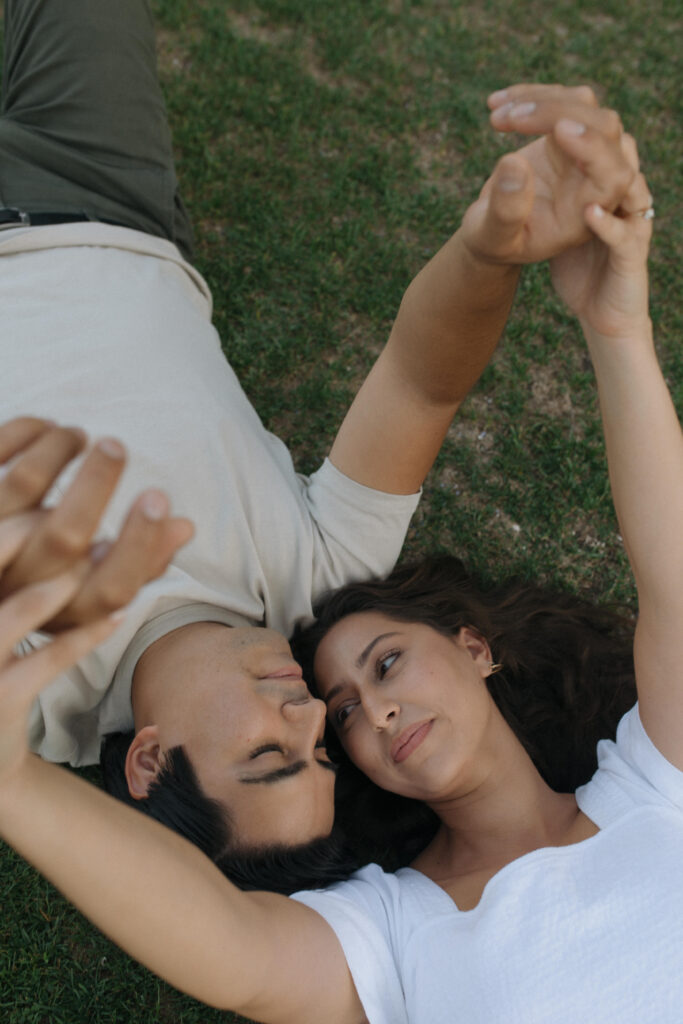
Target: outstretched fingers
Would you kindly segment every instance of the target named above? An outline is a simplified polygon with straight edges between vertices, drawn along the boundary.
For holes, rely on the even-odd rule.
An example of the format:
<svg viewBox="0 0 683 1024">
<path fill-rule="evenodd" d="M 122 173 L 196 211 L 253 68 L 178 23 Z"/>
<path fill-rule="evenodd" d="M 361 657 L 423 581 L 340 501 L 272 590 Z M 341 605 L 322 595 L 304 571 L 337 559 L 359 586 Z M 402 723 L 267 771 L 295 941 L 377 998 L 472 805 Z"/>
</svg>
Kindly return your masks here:
<svg viewBox="0 0 683 1024">
<path fill-rule="evenodd" d="M 560 86 L 517 86 L 508 90 L 512 97 L 501 103 L 492 106 L 490 96 L 487 103 L 491 110 L 490 123 L 499 132 L 517 132 L 527 135 L 544 135 L 549 133 L 561 117 L 588 124 L 615 139 L 619 138 L 623 130 L 620 117 L 615 111 L 600 107 L 592 91 L 586 87 L 572 88 Z"/>
<path fill-rule="evenodd" d="M 41 510 L 30 510 L 7 518 L 0 521 L 0 577 L 5 568 L 13 561 L 24 546 L 44 514 Z"/>
<path fill-rule="evenodd" d="M 0 463 L 13 459 L 0 479 L 0 516 L 6 516 L 39 505 L 62 471 L 82 450 L 86 442 L 85 433 L 75 428 L 58 427 L 48 424 L 40 428 L 41 421 L 24 418 L 4 425 L 3 430 L 8 427 L 3 440 L 0 434 Z"/>
<path fill-rule="evenodd" d="M 496 91 L 488 96 L 487 101 L 489 107 L 492 111 L 511 103 L 522 102 L 537 102 L 543 100 L 554 100 L 568 98 L 590 106 L 597 107 L 599 103 L 592 88 L 586 85 L 572 87 L 556 84 L 519 83 Z"/>
<path fill-rule="evenodd" d="M 76 622 L 86 622 L 107 614 L 130 602 L 144 584 L 162 575 L 176 551 L 194 536 L 194 525 L 187 519 L 169 516 L 169 501 L 161 491 L 151 490 L 141 495 L 133 505 L 117 539 L 96 550 L 92 571 L 76 598 L 55 620 L 53 627 L 62 628 Z"/>
<path fill-rule="evenodd" d="M 0 463 L 5 463 L 39 437 L 54 426 L 52 422 L 37 417 L 21 416 L 0 424 Z"/>
<path fill-rule="evenodd" d="M 87 553 L 101 517 L 115 489 L 125 466 L 125 451 L 119 443 L 112 439 L 103 439 L 89 453 L 59 504 L 48 511 L 31 536 L 0 584 L 0 593 L 10 593 L 19 586 L 57 574 Z M 62 464 L 65 452 L 58 453 L 54 436 L 51 440 L 53 462 L 50 471 L 44 467 L 44 481 Z"/>
<path fill-rule="evenodd" d="M 49 579 L 24 587 L 11 597 L 4 599 L 0 605 L 0 663 L 7 661 L 15 645 L 29 633 L 38 630 L 65 605 L 69 602 L 82 584 L 90 569 L 89 560 L 83 559 L 67 571 Z"/>
<path fill-rule="evenodd" d="M 553 136 L 558 146 L 582 170 L 595 192 L 596 200 L 606 207 L 615 208 L 628 189 L 635 176 L 636 172 L 622 144 L 621 132 L 615 135 L 601 127 L 592 126 L 587 123 L 563 117 L 556 122 L 553 131 Z"/>
<path fill-rule="evenodd" d="M 107 639 L 118 625 L 121 615 L 113 616 L 68 631 L 39 649 L 22 657 L 14 653 L 15 645 L 28 634 L 37 631 L 71 600 L 80 587 L 90 568 L 87 559 L 55 577 L 23 588 L 0 604 L 0 778 L 7 779 L 25 762 L 29 752 L 27 737 L 27 719 L 32 703 L 54 678 Z"/>
</svg>

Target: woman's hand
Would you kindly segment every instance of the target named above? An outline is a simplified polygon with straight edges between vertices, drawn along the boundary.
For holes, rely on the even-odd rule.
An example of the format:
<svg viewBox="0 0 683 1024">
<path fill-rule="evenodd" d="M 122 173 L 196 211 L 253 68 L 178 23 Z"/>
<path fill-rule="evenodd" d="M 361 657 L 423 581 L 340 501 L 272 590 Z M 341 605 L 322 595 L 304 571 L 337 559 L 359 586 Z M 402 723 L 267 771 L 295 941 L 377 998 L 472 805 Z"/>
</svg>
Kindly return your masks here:
<svg viewBox="0 0 683 1024">
<path fill-rule="evenodd" d="M 89 559 L 80 559 L 69 569 L 48 580 L 23 587 L 0 602 L 0 776 L 2 783 L 17 770 L 29 755 L 27 739 L 27 721 L 30 708 L 34 700 L 52 679 L 109 637 L 117 625 L 118 617 L 110 616 L 67 631 L 37 651 L 22 657 L 15 655 L 14 648 L 27 633 L 38 630 L 55 617 L 78 593 L 91 568 Z M 0 574 L 4 573 L 33 530 L 36 518 L 31 512 L 10 517 L 0 522 Z"/>
<path fill-rule="evenodd" d="M 492 125 L 498 131 L 544 136 L 501 159 L 463 220 L 463 239 L 472 254 L 487 263 L 524 264 L 549 259 L 588 240 L 590 233 L 583 212 L 590 203 L 599 203 L 604 209 L 614 210 L 622 200 L 636 173 L 622 143 L 623 129 L 617 113 L 599 107 L 593 91 L 587 87 L 569 88 L 557 85 L 516 85 L 489 96 Z"/>
<path fill-rule="evenodd" d="M 580 247 L 563 254 L 551 263 L 553 282 L 558 294 L 578 317 L 589 343 L 597 336 L 612 338 L 649 338 L 647 258 L 652 231 L 651 209 L 652 199 L 646 180 L 638 170 L 638 157 L 635 142 L 629 137 L 625 137 L 624 146 L 637 175 L 614 214 L 605 210 L 598 204 L 589 205 L 584 212 L 585 220 L 593 236 Z"/>
<path fill-rule="evenodd" d="M 142 585 L 162 574 L 176 551 L 191 538 L 194 529 L 188 520 L 170 517 L 167 497 L 157 490 L 145 491 L 133 504 L 116 541 L 94 544 L 100 520 L 125 467 L 125 449 L 114 439 L 104 439 L 92 448 L 59 504 L 53 508 L 44 508 L 43 501 L 63 471 L 85 448 L 86 438 L 82 431 L 60 427 L 39 418 L 21 417 L 0 426 L 0 464 L 10 464 L 0 479 L 0 518 L 30 511 L 33 527 L 0 580 L 0 599 L 32 583 L 55 576 L 89 554 L 89 569 L 71 600 L 43 625 L 52 632 L 93 621 L 131 601 Z"/>
</svg>

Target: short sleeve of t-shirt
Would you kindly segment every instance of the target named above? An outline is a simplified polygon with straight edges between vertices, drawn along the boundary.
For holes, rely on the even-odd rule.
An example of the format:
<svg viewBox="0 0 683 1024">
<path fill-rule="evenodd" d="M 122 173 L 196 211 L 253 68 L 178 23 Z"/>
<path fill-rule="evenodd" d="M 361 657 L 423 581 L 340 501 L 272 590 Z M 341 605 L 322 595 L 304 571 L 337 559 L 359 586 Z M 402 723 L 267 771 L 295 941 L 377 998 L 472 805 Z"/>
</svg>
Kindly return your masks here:
<svg viewBox="0 0 683 1024">
<path fill-rule="evenodd" d="M 292 898 L 310 907 L 321 915 L 334 931 L 341 945 L 369 1024 L 408 1024 L 403 988 L 392 944 L 391 908 L 398 897 L 398 887 L 395 877 L 384 873 L 377 865 L 370 865 L 358 872 L 349 880 L 325 890 L 307 891 L 294 894 Z"/>
<path fill-rule="evenodd" d="M 645 805 L 660 806 L 683 810 L 683 773 L 667 760 L 650 740 L 642 724 L 637 704 L 620 720 L 615 741 L 603 740 L 598 745 L 598 768 L 591 781 L 576 791 L 577 802 L 582 811 L 602 829 L 633 808 Z"/>
<path fill-rule="evenodd" d="M 341 472 L 326 458 L 321 467 L 309 477 L 299 477 L 307 510 L 317 532 L 314 544 L 312 592 L 314 599 L 321 594 L 350 580 L 385 574 L 396 562 L 412 515 L 419 501 L 420 494 L 397 495 L 374 490 L 354 481 Z"/>
</svg>

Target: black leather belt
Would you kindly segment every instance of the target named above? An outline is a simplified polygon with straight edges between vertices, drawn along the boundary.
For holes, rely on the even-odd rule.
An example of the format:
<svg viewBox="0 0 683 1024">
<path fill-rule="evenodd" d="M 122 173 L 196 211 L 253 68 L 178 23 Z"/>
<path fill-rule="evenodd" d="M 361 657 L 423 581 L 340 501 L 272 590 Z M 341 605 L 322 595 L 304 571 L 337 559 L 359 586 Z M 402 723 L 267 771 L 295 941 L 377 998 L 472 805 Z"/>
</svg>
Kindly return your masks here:
<svg viewBox="0 0 683 1024">
<path fill-rule="evenodd" d="M 93 219 L 84 214 L 79 214 L 52 212 L 35 212 L 25 211 L 18 208 L 0 208 L 0 231 L 20 226 L 39 226 L 66 223 L 91 221 Z M 126 226 L 118 222 L 102 219 L 102 222 L 119 226 Z"/>
</svg>

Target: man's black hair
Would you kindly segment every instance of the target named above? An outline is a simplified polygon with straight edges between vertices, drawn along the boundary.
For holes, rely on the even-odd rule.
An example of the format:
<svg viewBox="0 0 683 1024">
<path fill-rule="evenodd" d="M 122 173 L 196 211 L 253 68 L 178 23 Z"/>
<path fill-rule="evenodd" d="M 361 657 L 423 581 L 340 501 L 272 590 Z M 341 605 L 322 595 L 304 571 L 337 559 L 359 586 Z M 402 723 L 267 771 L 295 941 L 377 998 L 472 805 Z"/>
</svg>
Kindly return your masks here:
<svg viewBox="0 0 683 1024">
<path fill-rule="evenodd" d="M 207 855 L 232 882 L 243 890 L 266 890 L 288 895 L 301 889 L 321 888 L 346 878 L 361 865 L 350 852 L 340 831 L 335 827 L 329 836 L 291 847 L 281 844 L 253 847 L 240 846 L 228 812 L 222 803 L 205 796 L 190 760 L 181 745 L 166 752 L 165 762 L 144 799 L 137 800 L 130 795 L 124 770 L 126 756 L 135 732 L 109 734 L 104 739 L 101 754 L 104 787 L 113 796 L 163 824 L 189 840 Z"/>
</svg>

